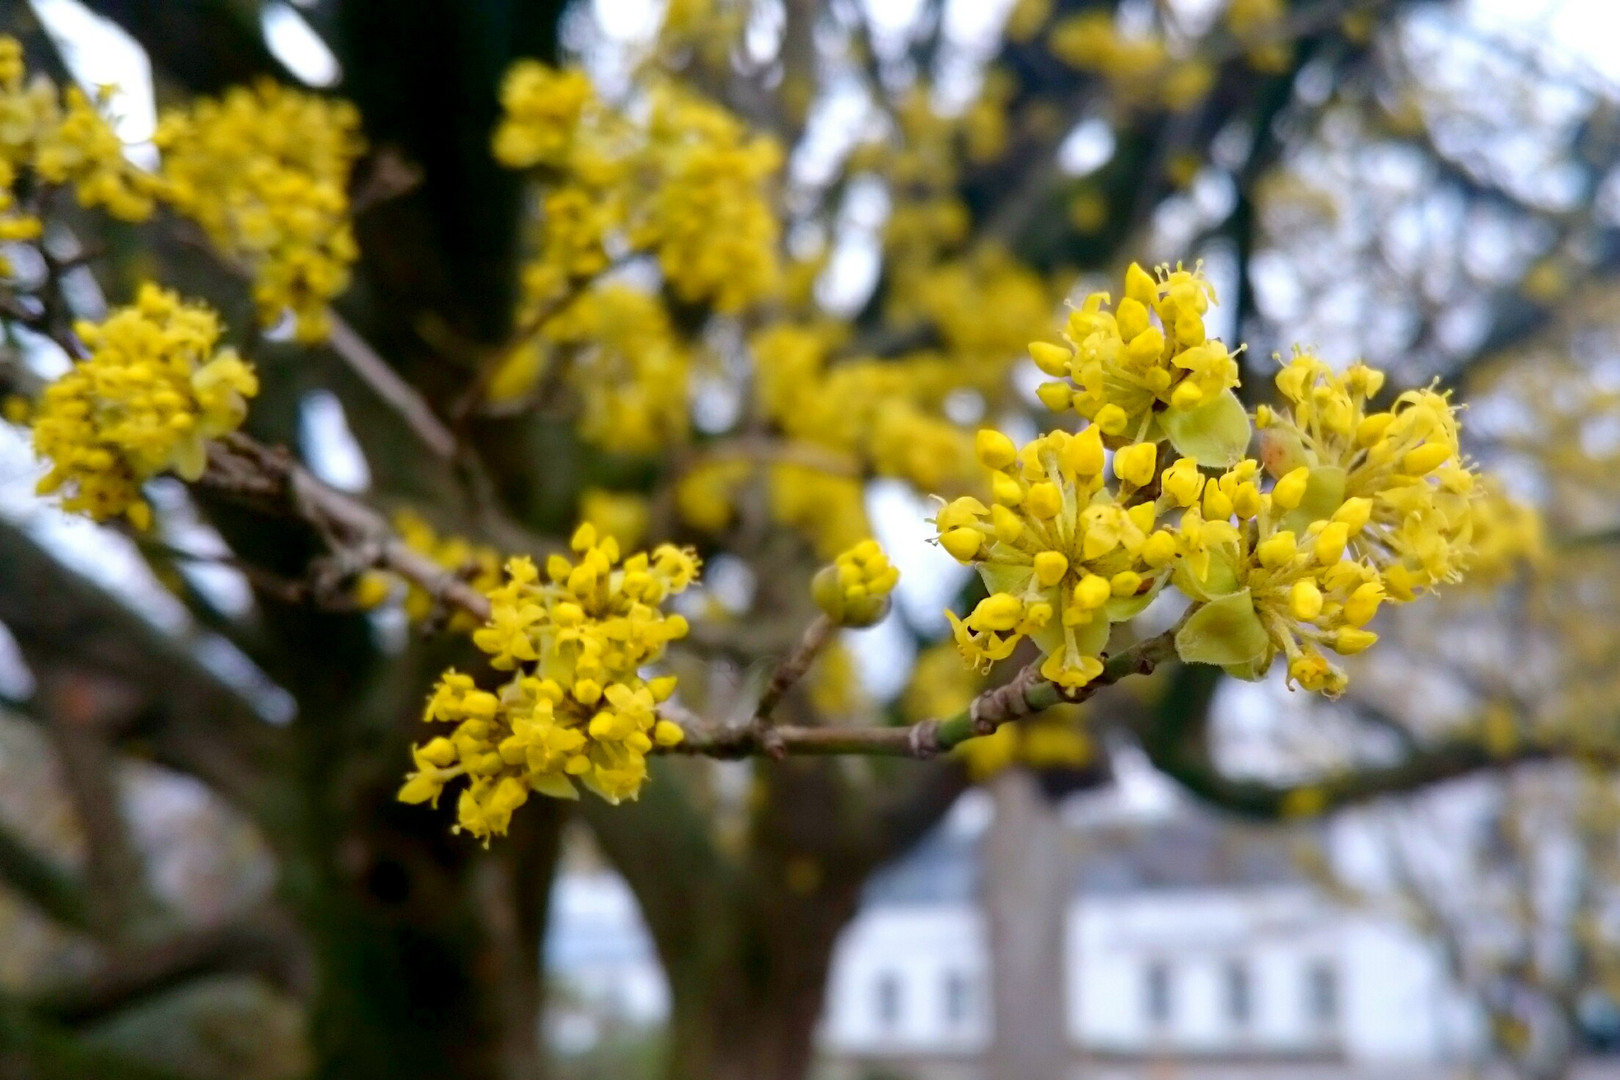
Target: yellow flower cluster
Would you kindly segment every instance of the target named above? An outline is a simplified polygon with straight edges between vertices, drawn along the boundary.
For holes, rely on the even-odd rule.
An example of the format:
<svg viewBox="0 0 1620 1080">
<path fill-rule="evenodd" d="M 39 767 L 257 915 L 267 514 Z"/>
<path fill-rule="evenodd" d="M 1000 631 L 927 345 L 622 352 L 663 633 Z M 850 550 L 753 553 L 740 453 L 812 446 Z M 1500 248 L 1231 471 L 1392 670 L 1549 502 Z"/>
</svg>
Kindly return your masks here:
<svg viewBox="0 0 1620 1080">
<path fill-rule="evenodd" d="M 1164 37 L 1154 34 L 1127 36 L 1119 33 L 1111 10 L 1094 10 L 1066 17 L 1052 26 L 1047 41 L 1053 56 L 1079 70 L 1094 72 L 1104 77 L 1127 104 L 1159 105 L 1172 110 L 1188 109 L 1204 98 L 1214 81 L 1215 71 L 1208 63 L 1195 59 L 1179 59 L 1172 56 Z"/>
<path fill-rule="evenodd" d="M 1176 644 L 1183 659 L 1218 664 L 1243 677 L 1259 677 L 1280 651 L 1287 659 L 1290 682 L 1332 695 L 1343 692 L 1347 678 L 1325 653 L 1358 654 L 1378 640 L 1366 627 L 1384 602 L 1405 603 L 1441 582 L 1456 581 L 1471 555 L 1475 477 L 1461 457 L 1454 409 L 1446 397 L 1431 390 L 1407 391 L 1386 411 L 1367 410 L 1385 381 L 1382 373 L 1359 363 L 1340 376 L 1315 357 L 1300 353 L 1276 377 L 1284 407 L 1257 411 L 1256 424 L 1262 429 L 1264 469 L 1276 478 L 1269 492 L 1261 493 L 1262 462 L 1247 458 L 1217 478 L 1206 478 L 1186 459 L 1167 469 L 1162 480 L 1164 498 L 1186 508 L 1178 532 L 1182 556 L 1175 585 L 1203 605 L 1183 628 Z"/>
<path fill-rule="evenodd" d="M 330 331 L 326 304 L 346 289 L 357 249 L 349 220 L 346 189 L 351 166 L 361 151 L 358 113 L 350 104 L 292 90 L 265 79 L 251 88 L 235 87 L 218 99 L 202 99 L 163 115 L 154 139 L 162 155 L 162 198 L 199 224 L 222 252 L 241 261 L 252 276 L 260 323 L 272 325 L 290 310 L 300 342 L 322 341 Z"/>
<path fill-rule="evenodd" d="M 879 621 L 889 609 L 889 595 L 898 583 L 900 575 L 875 540 L 865 539 L 838 555 L 834 562 L 817 573 L 812 583 L 812 595 L 818 607 L 836 624 L 853 627 L 867 627 Z"/>
<path fill-rule="evenodd" d="M 1240 379 L 1237 360 L 1221 341 L 1207 337 L 1205 315 L 1215 299 L 1213 288 L 1199 270 L 1160 268 L 1157 278 L 1133 263 L 1125 275 L 1124 296 L 1111 311 L 1108 293 L 1093 293 L 1070 313 L 1063 346 L 1041 341 L 1030 344 L 1030 355 L 1041 370 L 1061 380 L 1041 385 L 1038 396 L 1054 412 L 1072 408 L 1095 423 L 1112 442 L 1169 440 L 1178 452 L 1208 464 L 1230 465 L 1243 456 L 1251 436 L 1248 417 L 1232 391 Z"/>
<path fill-rule="evenodd" d="M 468 675 L 451 670 L 443 674 L 426 706 L 425 720 L 455 724 L 454 732 L 413 748 L 415 767 L 398 795 L 406 803 L 436 801 L 446 784 L 462 776 L 468 780 L 458 800 L 458 828 L 480 838 L 506 834 L 512 813 L 534 792 L 561 798 L 576 797 L 575 779 L 611 803 L 636 796 L 647 777 L 646 755 L 655 747 L 677 744 L 684 734 L 678 725 L 658 717 L 657 706 L 674 692 L 674 676 L 644 679 L 641 670 L 660 659 L 668 643 L 684 636 L 689 628 L 682 615 L 665 615 L 659 605 L 694 582 L 700 565 L 693 553 L 667 545 L 622 559 L 617 542 L 581 524 L 570 542 L 576 559 L 554 554 L 542 572 L 525 556 L 508 561 L 506 583 L 490 592 L 491 619 L 473 635 L 475 644 L 490 656 L 490 666 L 513 674 L 496 692 L 480 689 Z"/>
<path fill-rule="evenodd" d="M 1106 646 L 1112 623 L 1132 617 L 1149 603 L 1179 551 L 1173 534 L 1155 528 L 1157 512 L 1153 499 L 1133 500 L 1154 479 L 1157 450 L 1152 443 L 1134 444 L 1115 453 L 1112 468 L 1119 480 L 1117 493 L 1105 484 L 1106 457 L 1099 427 L 1093 424 L 1076 435 L 1054 430 L 1019 449 L 1001 432 L 981 430 L 976 445 L 981 462 L 992 471 L 992 506 L 965 496 L 943 506 L 934 519 L 941 545 L 958 561 L 976 567 L 990 592 L 965 619 L 949 613 L 955 639 L 965 658 L 981 668 L 1008 657 L 1020 639 L 1029 635 L 1046 655 L 1041 675 L 1066 688 L 1082 687 L 1103 671 L 1099 655 Z"/>
<path fill-rule="evenodd" d="M 101 324 L 81 322 L 75 328 L 90 354 L 43 390 L 34 420 L 34 449 L 52 467 L 37 485 L 40 493 L 64 492 L 63 509 L 86 514 L 98 522 L 123 514 L 140 529 L 149 526 L 152 512 L 139 491 L 143 481 L 170 468 L 185 479 L 198 479 L 206 467 L 206 441 L 236 429 L 246 414 L 246 399 L 258 393 L 258 381 L 251 367 L 231 349 L 215 350 L 222 331 L 217 315 L 203 306 L 186 304 L 172 292 L 145 284 L 134 305 L 116 310 Z"/>
<path fill-rule="evenodd" d="M 142 221 L 152 213 L 152 179 L 124 159 L 123 146 L 104 114 L 111 101 L 110 88 L 93 101 L 74 85 L 62 92 L 43 74 L 28 80 L 20 43 L 10 36 L 0 36 L 0 241 L 35 240 L 43 230 L 41 220 L 19 203 L 18 185 L 26 179 L 35 193 L 44 185 L 72 185 L 79 203 L 89 208 L 103 207 L 114 217 L 128 221 Z M 0 275 L 9 274 L 9 268 L 0 262 Z"/>
<path fill-rule="evenodd" d="M 1406 391 L 1382 411 L 1370 405 L 1383 387 L 1384 374 L 1358 363 L 1340 375 L 1309 353 L 1297 352 L 1275 377 L 1281 405 L 1257 409 L 1253 424 L 1262 431 L 1261 459 L 1246 457 L 1251 423 L 1232 393 L 1239 374 L 1231 352 L 1206 336 L 1203 318 L 1213 297 L 1198 272 L 1161 270 L 1157 279 L 1132 265 L 1118 306 L 1096 294 L 1070 315 L 1066 347 L 1036 342 L 1030 352 L 1043 371 L 1067 378 L 1041 387 L 1040 398 L 1054 409 L 1074 408 L 1091 422 L 1077 434 L 1053 431 L 1019 448 L 1000 431 L 980 431 L 975 452 L 991 473 L 991 506 L 967 496 L 943 505 L 935 519 L 939 542 L 954 558 L 977 569 L 990 592 L 965 618 L 949 613 L 957 648 L 979 670 L 1007 657 L 1022 638 L 1031 637 L 1044 654 L 1040 674 L 1067 690 L 1082 687 L 1100 675 L 1113 623 L 1136 615 L 1168 581 L 1194 604 L 1175 641 L 1182 660 L 1219 665 L 1239 677 L 1259 678 L 1281 654 L 1291 683 L 1336 696 L 1347 678 L 1327 654 L 1359 654 L 1378 639 L 1367 627 L 1384 603 L 1407 603 L 1478 561 L 1482 567 L 1524 559 L 1538 547 L 1539 527 L 1533 513 L 1483 491 L 1460 451 L 1457 417 L 1448 397 L 1431 389 Z"/>
<path fill-rule="evenodd" d="M 1265 467 L 1273 476 L 1301 478 L 1305 485 L 1297 520 L 1325 518 L 1351 499 L 1366 501 L 1369 527 L 1356 531 L 1353 550 L 1379 570 L 1392 596 L 1408 601 L 1420 590 L 1458 579 L 1469 555 L 1475 478 L 1460 453 L 1458 421 L 1448 396 L 1427 388 L 1401 393 L 1388 410 L 1370 411 L 1367 404 L 1383 387 L 1383 373 L 1358 363 L 1341 376 L 1309 353 L 1297 353 L 1275 378 L 1284 406 L 1256 410 Z"/>
<path fill-rule="evenodd" d="M 427 556 L 444 569 L 452 572 L 480 591 L 488 593 L 501 583 L 501 558 L 496 550 L 455 535 L 442 535 L 417 513 L 406 508 L 394 513 L 393 524 L 396 534 L 408 547 Z M 362 573 L 355 585 L 355 601 L 364 608 L 376 607 L 395 593 L 398 579 L 390 573 L 375 570 Z M 422 623 L 434 613 L 436 602 L 433 596 L 415 584 L 406 582 L 403 609 L 410 622 Z M 471 631 L 477 622 L 465 612 L 456 611 L 450 618 L 447 628 L 457 631 Z"/>
<path fill-rule="evenodd" d="M 608 247 L 619 244 L 627 253 L 653 253 L 675 295 L 684 301 L 710 304 L 724 312 L 738 312 L 779 288 L 778 224 L 767 193 L 783 161 L 779 146 L 769 138 L 751 136 L 740 121 L 722 108 L 670 86 L 657 87 L 644 119 L 609 107 L 598 99 L 585 73 L 555 70 L 535 61 L 521 61 L 510 70 L 502 91 L 504 117 L 494 137 L 494 154 L 508 168 L 538 168 L 548 194 L 541 202 L 540 238 L 535 258 L 525 271 L 525 294 L 531 311 L 544 312 L 567 295 L 572 283 L 599 273 L 609 265 Z"/>
</svg>

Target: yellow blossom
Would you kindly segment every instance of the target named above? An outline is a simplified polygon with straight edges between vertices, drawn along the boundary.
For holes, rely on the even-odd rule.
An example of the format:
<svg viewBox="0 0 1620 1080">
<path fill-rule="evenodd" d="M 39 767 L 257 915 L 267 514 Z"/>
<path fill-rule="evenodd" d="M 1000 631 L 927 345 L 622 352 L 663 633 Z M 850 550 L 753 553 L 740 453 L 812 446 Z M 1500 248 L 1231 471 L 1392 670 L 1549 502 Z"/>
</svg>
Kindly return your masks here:
<svg viewBox="0 0 1620 1080">
<path fill-rule="evenodd" d="M 61 91 L 43 74 L 28 80 L 20 43 L 10 36 L 0 36 L 0 241 L 35 241 L 42 233 L 42 221 L 18 207 L 15 187 L 26 175 L 43 184 L 70 186 L 83 207 L 101 207 L 114 217 L 131 222 L 147 219 L 153 207 L 151 178 L 126 160 L 122 144 L 107 117 L 112 107 L 113 91 L 109 87 L 92 99 L 75 85 Z M 0 259 L 0 277 L 11 273 Z"/>
<path fill-rule="evenodd" d="M 101 324 L 81 323 L 75 328 L 90 354 L 43 390 L 34 421 L 34 449 L 52 467 L 38 484 L 40 493 L 63 492 L 62 507 L 100 521 L 123 514 L 140 528 L 150 522 L 150 508 L 141 496 L 141 483 L 168 469 L 191 481 L 201 476 L 206 466 L 206 441 L 237 429 L 246 413 L 246 399 L 258 393 L 258 381 L 252 369 L 231 349 L 215 350 L 222 330 L 216 315 L 205 307 L 183 303 L 176 294 L 148 284 L 141 289 L 134 305 L 116 310 Z"/>
<path fill-rule="evenodd" d="M 1075 411 L 1099 424 L 1113 445 L 1169 440 L 1179 453 L 1208 464 L 1229 465 L 1242 458 L 1249 440 L 1249 421 L 1232 391 L 1240 373 L 1235 356 L 1217 339 L 1208 338 L 1204 319 L 1215 293 L 1199 270 L 1160 268 L 1157 278 L 1133 263 L 1126 274 L 1124 294 L 1111 311 L 1109 293 L 1093 293 L 1070 313 L 1065 336 L 1068 348 L 1042 342 L 1031 346 L 1031 354 L 1043 371 L 1065 381 L 1047 384 L 1054 401 L 1066 400 Z"/>
<path fill-rule="evenodd" d="M 819 608 L 836 624 L 854 627 L 870 626 L 881 619 L 889 607 L 889 595 L 899 580 L 899 574 L 875 540 L 865 539 L 838 555 L 834 562 L 817 573 L 812 584 L 812 595 Z"/>
<path fill-rule="evenodd" d="M 618 543 L 584 523 L 570 541 L 575 557 L 553 556 L 542 571 L 525 557 L 509 561 L 505 583 L 490 590 L 491 617 L 473 639 L 509 677 L 495 692 L 479 689 L 470 677 L 452 670 L 442 676 L 427 704 L 425 720 L 455 724 L 453 733 L 416 749 L 416 767 L 399 794 L 408 803 L 436 799 L 446 783 L 464 776 L 468 781 L 458 800 L 458 828 L 483 839 L 506 833 L 512 813 L 534 792 L 564 798 L 575 797 L 574 780 L 611 802 L 635 797 L 647 777 L 646 757 L 655 747 L 676 744 L 684 736 L 679 726 L 659 718 L 656 707 L 674 691 L 673 677 L 645 678 L 642 670 L 660 659 L 668 643 L 687 634 L 685 618 L 663 613 L 660 604 L 695 581 L 699 565 L 693 553 L 667 545 L 622 559 Z"/>
<path fill-rule="evenodd" d="M 934 519 L 941 543 L 955 558 L 976 568 L 992 593 L 965 618 L 950 614 L 954 637 L 965 658 L 981 668 L 1008 656 L 1020 638 L 1030 635 L 1047 655 L 1042 674 L 1069 687 L 1082 686 L 1102 671 L 1098 656 L 1107 644 L 1111 622 L 1131 617 L 1144 606 L 1165 578 L 1164 563 L 1152 566 L 1144 557 L 1157 515 L 1153 502 L 1121 506 L 1105 485 L 1100 431 L 1094 425 L 1075 435 L 1055 430 L 1018 449 L 1001 432 L 982 431 L 977 440 L 980 460 L 993 471 L 993 506 L 966 495 L 942 506 Z"/>
</svg>

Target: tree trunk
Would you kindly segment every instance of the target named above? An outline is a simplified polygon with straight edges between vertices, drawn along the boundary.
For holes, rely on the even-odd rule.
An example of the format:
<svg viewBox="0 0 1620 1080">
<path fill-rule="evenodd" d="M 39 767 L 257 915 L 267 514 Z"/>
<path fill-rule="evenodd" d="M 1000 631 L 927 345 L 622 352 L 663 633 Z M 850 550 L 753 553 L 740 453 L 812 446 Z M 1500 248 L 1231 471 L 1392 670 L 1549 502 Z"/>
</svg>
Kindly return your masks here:
<svg viewBox="0 0 1620 1080">
<path fill-rule="evenodd" d="M 989 927 L 993 1012 L 993 1040 L 985 1058 L 987 1080 L 1062 1080 L 1070 1055 L 1065 1012 L 1064 929 L 1066 890 L 1060 820 L 1055 806 L 1044 796 L 1034 775 L 1023 768 L 1009 768 L 990 783 L 996 813 L 983 841 L 983 903 Z"/>
<path fill-rule="evenodd" d="M 728 919 L 742 917 L 741 923 L 707 925 L 696 932 L 708 938 L 690 960 L 670 970 L 673 1005 L 667 1080 L 804 1080 L 813 1061 L 815 1028 L 821 1012 L 833 949 L 838 935 L 854 911 L 857 882 L 844 882 L 800 896 L 776 886 L 736 899 L 725 914 Z"/>
<path fill-rule="evenodd" d="M 561 814 L 544 803 L 526 809 L 502 849 L 454 851 L 467 838 L 424 836 L 422 831 L 447 832 L 440 817 L 417 821 L 387 810 L 362 833 L 349 833 L 333 853 L 336 859 L 320 888 L 299 903 L 315 942 L 317 990 L 311 1011 L 311 1041 L 319 1080 L 540 1080 L 541 942 L 550 877 L 557 851 Z"/>
</svg>

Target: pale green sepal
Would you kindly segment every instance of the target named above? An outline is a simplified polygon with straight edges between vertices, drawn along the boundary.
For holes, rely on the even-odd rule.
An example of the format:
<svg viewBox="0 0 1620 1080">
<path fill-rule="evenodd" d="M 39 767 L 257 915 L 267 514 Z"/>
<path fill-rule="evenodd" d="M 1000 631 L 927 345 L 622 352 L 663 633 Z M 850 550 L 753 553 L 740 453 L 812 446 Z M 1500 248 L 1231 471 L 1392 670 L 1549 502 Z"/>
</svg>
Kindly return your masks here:
<svg viewBox="0 0 1620 1080">
<path fill-rule="evenodd" d="M 1175 449 L 1182 455 L 1194 458 L 1201 464 L 1226 468 L 1235 465 L 1246 456 L 1251 437 L 1251 429 L 1248 414 L 1233 392 L 1228 389 L 1191 409 L 1169 409 L 1157 417 Z"/>
<path fill-rule="evenodd" d="M 1336 466 L 1315 466 L 1310 469 L 1305 493 L 1299 506 L 1284 516 L 1280 525 L 1302 537 L 1310 524 L 1316 521 L 1330 519 L 1332 515 L 1344 502 L 1347 479 L 1345 470 Z"/>
<path fill-rule="evenodd" d="M 1269 640 L 1264 627 L 1254 608 L 1249 591 L 1245 589 L 1229 596 L 1209 602 L 1194 612 L 1176 635 L 1175 643 L 1178 656 L 1185 662 L 1204 663 L 1226 667 L 1256 664 L 1264 658 L 1269 648 Z"/>
<path fill-rule="evenodd" d="M 1111 598 L 1104 607 L 1109 622 L 1122 622 L 1133 618 L 1146 608 L 1159 593 L 1169 579 L 1169 575 L 1165 574 L 1156 579 L 1149 590 L 1133 596 Z"/>
<path fill-rule="evenodd" d="M 541 774 L 529 777 L 529 786 L 537 793 L 553 798 L 572 800 L 578 800 L 580 795 L 568 776 L 561 774 Z"/>
</svg>

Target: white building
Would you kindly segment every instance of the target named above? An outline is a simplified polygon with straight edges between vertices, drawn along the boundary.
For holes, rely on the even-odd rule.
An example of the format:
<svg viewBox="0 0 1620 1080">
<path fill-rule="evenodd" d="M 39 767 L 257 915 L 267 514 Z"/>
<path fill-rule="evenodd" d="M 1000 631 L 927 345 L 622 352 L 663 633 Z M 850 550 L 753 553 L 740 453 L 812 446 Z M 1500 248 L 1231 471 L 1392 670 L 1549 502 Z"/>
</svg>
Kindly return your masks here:
<svg viewBox="0 0 1620 1080">
<path fill-rule="evenodd" d="M 1299 872 L 1277 832 L 1242 829 L 1189 809 L 1154 822 L 1091 821 L 1070 830 L 1073 886 L 1065 921 L 1066 1016 L 1077 1062 L 1113 1063 L 1101 1076 L 1428 1077 L 1466 1056 L 1479 1042 L 1467 1008 L 1447 984 L 1442 959 L 1432 946 L 1397 920 L 1337 903 Z M 834 1061 L 886 1064 L 913 1076 L 968 1077 L 991 1036 L 989 950 L 978 902 L 977 830 L 958 823 L 937 832 L 871 883 L 860 913 L 841 939 L 834 961 L 820 1039 Z M 606 876 L 560 884 L 549 961 L 579 996 L 651 1022 L 668 1006 L 655 956 L 623 884 Z"/>
</svg>

